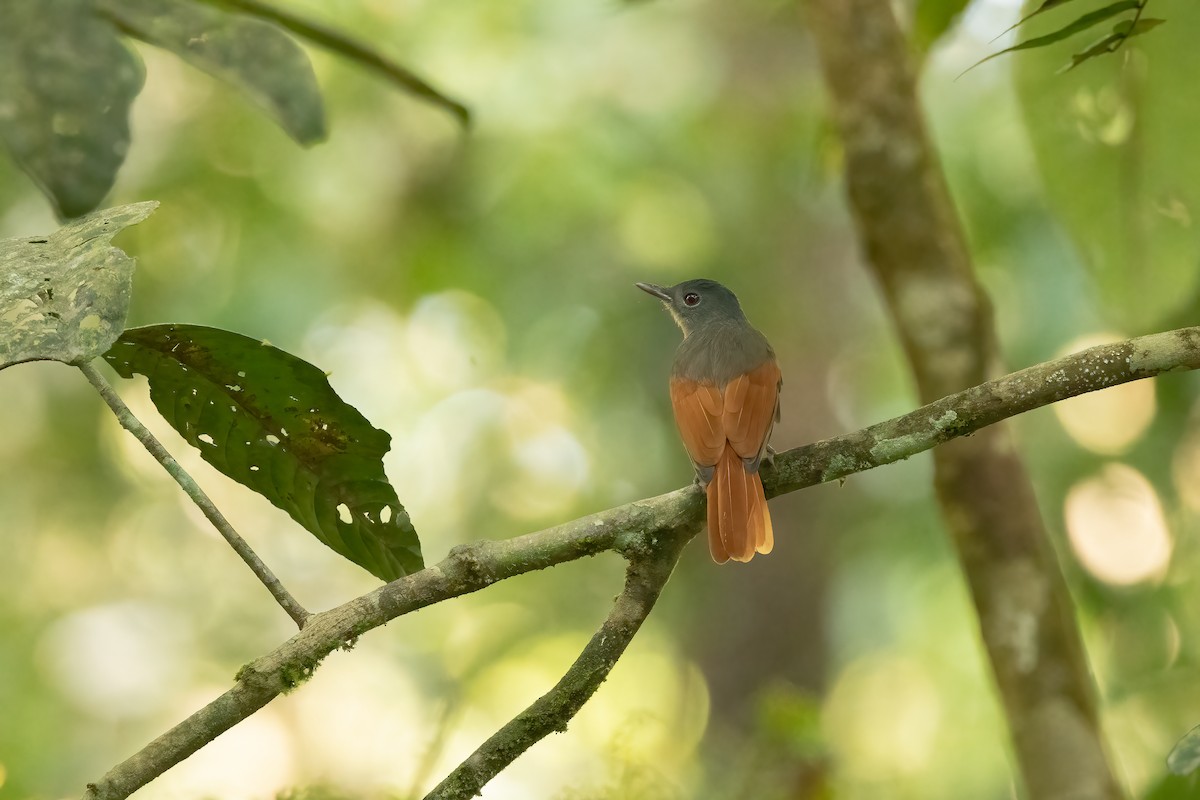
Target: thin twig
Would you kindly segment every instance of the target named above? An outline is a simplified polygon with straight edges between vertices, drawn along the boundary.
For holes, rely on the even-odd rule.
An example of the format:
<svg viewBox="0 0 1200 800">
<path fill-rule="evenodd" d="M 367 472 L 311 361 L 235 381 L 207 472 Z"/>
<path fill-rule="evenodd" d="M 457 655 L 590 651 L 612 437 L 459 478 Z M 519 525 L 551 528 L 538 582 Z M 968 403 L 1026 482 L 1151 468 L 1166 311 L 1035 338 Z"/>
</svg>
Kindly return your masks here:
<svg viewBox="0 0 1200 800">
<path fill-rule="evenodd" d="M 258 0 L 199 0 L 210 5 L 232 7 L 250 16 L 271 22 L 326 49 L 344 56 L 381 75 L 404 90 L 452 113 L 465 128 L 470 126 L 471 112 L 465 105 L 447 96 L 410 70 L 379 52 L 341 32 L 286 10 Z"/>
<path fill-rule="evenodd" d="M 121 425 L 137 439 L 177 482 L 254 573 L 288 615 L 302 628 L 311 617 L 310 613 L 299 604 L 241 536 L 234 529 L 194 480 L 155 437 L 133 414 L 106 379 L 89 363 L 76 364 L 115 414 Z"/>
<path fill-rule="evenodd" d="M 241 669 L 234 687 L 89 785 L 85 800 L 121 800 L 309 677 L 325 656 L 369 631 L 412 611 L 491 586 L 502 580 L 613 549 L 637 560 L 691 538 L 703 527 L 703 493 L 692 485 L 658 497 L 633 502 L 538 532 L 503 540 L 484 540 L 454 548 L 441 562 L 385 585 L 340 606 L 314 615 L 300 632 L 279 647 Z M 1200 327 L 1189 327 L 1093 348 L 1020 371 L 958 393 L 865 429 L 778 453 L 775 467 L 763 471 L 764 486 L 771 497 L 909 458 L 952 439 L 968 436 L 1000 420 L 1071 397 L 1167 372 L 1200 368 Z"/>
<path fill-rule="evenodd" d="M 1131 20 L 1129 29 L 1125 33 L 1121 34 L 1110 52 L 1115 54 L 1123 46 L 1128 39 L 1135 34 L 1136 27 L 1142 16 L 1149 0 L 1141 0 L 1137 6 L 1134 15 Z"/>
<path fill-rule="evenodd" d="M 426 796 L 424 800 L 468 800 L 478 795 L 487 783 L 533 745 L 551 733 L 565 731 L 569 722 L 605 680 L 650 612 L 673 570 L 686 543 L 692 537 L 673 537 L 668 546 L 648 557 L 633 559 L 628 566 L 625 587 L 605 621 L 572 665 L 556 685 L 489 738 Z"/>
<path fill-rule="evenodd" d="M 657 548 L 680 547 L 702 527 L 702 492 L 691 486 L 656 498 L 632 503 L 548 529 L 507 540 L 481 541 L 456 547 L 441 562 L 392 582 L 337 607 L 314 615 L 304 629 L 278 648 L 240 669 L 233 687 L 88 786 L 84 796 L 89 800 L 121 800 L 270 702 L 274 697 L 292 690 L 308 678 L 326 655 L 393 619 L 434 604 L 489 587 L 502 580 L 609 550 L 628 553 L 630 557 L 650 557 Z"/>
</svg>

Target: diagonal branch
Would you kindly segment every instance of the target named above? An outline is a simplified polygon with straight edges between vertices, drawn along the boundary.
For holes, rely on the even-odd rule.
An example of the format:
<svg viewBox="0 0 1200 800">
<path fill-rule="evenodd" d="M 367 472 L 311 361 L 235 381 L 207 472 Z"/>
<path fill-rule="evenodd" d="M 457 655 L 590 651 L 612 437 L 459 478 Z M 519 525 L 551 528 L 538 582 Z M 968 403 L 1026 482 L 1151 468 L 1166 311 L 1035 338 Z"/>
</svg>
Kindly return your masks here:
<svg viewBox="0 0 1200 800">
<path fill-rule="evenodd" d="M 611 550 L 636 558 L 649 557 L 677 537 L 688 541 L 702 526 L 702 492 L 691 486 L 652 499 L 638 501 L 541 531 L 501 541 L 481 541 L 456 547 L 442 561 L 332 609 L 313 615 L 304 629 L 270 653 L 242 667 L 232 688 L 108 772 L 102 779 L 89 785 L 83 797 L 93 800 L 113 800 L 126 797 L 274 699 L 304 683 L 327 654 L 351 644 L 360 635 L 398 617 L 436 603 L 483 589 L 501 580 Z"/>
<path fill-rule="evenodd" d="M 1022 370 L 937 400 L 909 413 L 858 431 L 792 449 L 778 456 L 775 470 L 763 474 L 767 494 L 772 497 L 901 460 L 957 438 L 968 436 L 997 422 L 1074 396 L 1165 373 L 1200 368 L 1200 327 L 1188 327 L 1105 345 L 1097 346 Z"/>
<path fill-rule="evenodd" d="M 105 378 L 89 363 L 79 363 L 78 367 L 114 413 L 121 425 L 133 435 L 176 481 L 264 585 L 287 614 L 302 628 L 311 615 L 288 591 L 248 544 L 236 531 L 207 495 L 150 431 L 136 417 Z"/>
<path fill-rule="evenodd" d="M 367 594 L 312 617 L 298 635 L 240 670 L 235 686 L 88 786 L 85 800 L 121 800 L 276 698 L 304 682 L 327 654 L 397 617 L 436 603 L 483 589 L 501 580 L 611 550 L 637 563 L 665 563 L 663 554 L 691 539 L 703 526 L 703 493 L 692 486 L 653 498 L 637 501 L 541 531 L 501 541 L 481 541 L 456 547 L 440 563 L 380 587 Z M 950 440 L 966 436 L 1006 418 L 1077 395 L 1168 372 L 1200 368 L 1200 327 L 1190 327 L 1094 348 L 1038 365 L 944 398 L 909 413 L 858 431 L 796 448 L 777 455 L 775 468 L 763 471 L 766 490 L 772 497 L 905 459 Z"/>
<path fill-rule="evenodd" d="M 425 800 L 468 800 L 478 795 L 487 783 L 533 745 L 551 733 L 565 731 L 567 725 L 605 680 L 648 615 L 669 578 L 691 534 L 671 537 L 667 545 L 647 557 L 633 559 L 628 567 L 625 586 L 608 617 L 566 673 L 554 687 L 494 734 L 426 796 Z"/>
</svg>

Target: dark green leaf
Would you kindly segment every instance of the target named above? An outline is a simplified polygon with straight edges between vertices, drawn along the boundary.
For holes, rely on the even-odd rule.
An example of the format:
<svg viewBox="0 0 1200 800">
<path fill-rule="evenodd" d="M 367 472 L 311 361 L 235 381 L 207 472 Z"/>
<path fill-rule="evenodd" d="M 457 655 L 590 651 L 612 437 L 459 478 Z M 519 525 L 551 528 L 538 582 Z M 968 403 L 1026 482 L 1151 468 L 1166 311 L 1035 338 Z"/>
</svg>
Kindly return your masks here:
<svg viewBox="0 0 1200 800">
<path fill-rule="evenodd" d="M 1028 40 L 990 55 L 972 65 L 967 71 L 1002 55 L 1017 51 L 1043 47 L 1063 40 L 1075 34 L 1088 29 L 1118 14 L 1138 8 L 1138 0 L 1117 0 L 1119 1 L 1084 15 L 1060 29 L 1048 34 Z"/>
<path fill-rule="evenodd" d="M 86 0 L 3 0 L 0 4 L 0 137 L 16 162 L 36 181 L 52 202 L 61 218 L 75 217 L 94 209 L 109 191 L 129 146 L 128 109 L 144 83 L 141 62 L 121 43 L 111 23 L 94 15 Z"/>
<path fill-rule="evenodd" d="M 127 330 L 105 357 L 122 376 L 147 375 L 153 402 L 169 423 L 219 471 L 266 497 L 332 549 L 387 581 L 423 568 L 418 538 L 383 470 L 382 458 L 390 446 L 390 435 L 373 427 L 359 412 L 338 397 L 319 368 L 263 342 L 224 330 L 188 325 L 159 325 Z"/>
<path fill-rule="evenodd" d="M 1191 730 L 1181 739 L 1177 743 L 1167 758 L 1167 765 L 1169 770 L 1176 775 L 1187 775 L 1200 768 L 1200 725 Z"/>
<path fill-rule="evenodd" d="M 1070 62 L 1059 71 L 1069 71 L 1085 61 L 1098 56 L 1112 52 L 1119 47 L 1126 37 L 1118 33 L 1113 33 L 1099 40 L 1081 52 L 1073 55 Z"/>
<path fill-rule="evenodd" d="M 112 237 L 127 227 L 145 219 L 157 206 L 157 202 L 145 202 L 93 212 L 48 235 L 0 240 L 0 368 L 31 360 L 87 361 L 104 353 L 120 335 L 126 318 L 134 260 L 110 244 Z"/>
<path fill-rule="evenodd" d="M 1198 800 L 1200 796 L 1200 786 L 1195 775 L 1188 777 L 1169 774 L 1163 775 L 1154 783 L 1141 791 L 1140 800 Z"/>
<path fill-rule="evenodd" d="M 312 144 L 326 136 L 323 102 L 311 64 L 304 50 L 275 25 L 188 0 L 93 0 L 98 8 L 127 33 L 150 44 L 170 50 L 197 67 L 242 89 L 273 117 L 288 134 L 301 144 Z"/>
<path fill-rule="evenodd" d="M 958 20 L 970 0 L 918 0 L 915 12 L 913 27 L 913 40 L 920 51 L 925 52 Z"/>
<path fill-rule="evenodd" d="M 1136 21 L 1130 20 L 1124 20 L 1113 26 L 1113 33 L 1096 42 L 1081 52 L 1073 55 L 1071 61 L 1060 70 L 1060 72 L 1069 71 L 1085 61 L 1098 56 L 1113 52 L 1120 47 L 1125 40 L 1144 33 L 1159 25 L 1165 20 L 1148 18 Z"/>
<path fill-rule="evenodd" d="M 993 40 L 997 39 L 1041 14 L 1047 11 L 1071 1 L 1072 0 L 1046 0 L 1041 5 L 1005 30 Z"/>
<path fill-rule="evenodd" d="M 471 113 L 463 104 L 447 96 L 406 67 L 360 41 L 304 15 L 296 13 L 268 0 L 195 0 L 235 8 L 238 12 L 273 24 L 332 52 L 348 58 L 369 70 L 374 71 L 404 90 L 426 101 L 442 107 L 455 115 L 463 126 L 470 126 Z"/>
<path fill-rule="evenodd" d="M 1124 20 L 1113 26 L 1113 33 L 1119 34 L 1127 38 L 1131 38 L 1146 33 L 1166 21 L 1164 19 L 1152 18 L 1141 18 L 1135 22 L 1132 20 Z"/>
</svg>

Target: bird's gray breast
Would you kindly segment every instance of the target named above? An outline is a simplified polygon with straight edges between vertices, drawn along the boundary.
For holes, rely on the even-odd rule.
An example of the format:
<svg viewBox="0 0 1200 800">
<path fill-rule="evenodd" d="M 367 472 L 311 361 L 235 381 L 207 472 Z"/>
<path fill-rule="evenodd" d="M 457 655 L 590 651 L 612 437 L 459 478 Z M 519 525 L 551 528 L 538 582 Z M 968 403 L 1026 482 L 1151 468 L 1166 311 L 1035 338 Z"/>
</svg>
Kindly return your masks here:
<svg viewBox="0 0 1200 800">
<path fill-rule="evenodd" d="M 672 377 L 701 381 L 711 381 L 722 387 L 730 381 L 760 366 L 774 356 L 772 349 L 764 336 L 747 323 L 727 323 L 718 325 L 707 326 L 686 336 L 677 350 L 672 370 Z"/>
</svg>

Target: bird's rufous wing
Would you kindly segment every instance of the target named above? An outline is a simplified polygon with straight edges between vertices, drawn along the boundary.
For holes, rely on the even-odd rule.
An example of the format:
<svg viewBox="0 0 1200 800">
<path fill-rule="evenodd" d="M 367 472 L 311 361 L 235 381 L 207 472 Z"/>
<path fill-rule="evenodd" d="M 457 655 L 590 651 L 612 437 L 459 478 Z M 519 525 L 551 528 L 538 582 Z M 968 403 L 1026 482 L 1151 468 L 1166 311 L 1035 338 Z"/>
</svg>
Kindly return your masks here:
<svg viewBox="0 0 1200 800">
<path fill-rule="evenodd" d="M 723 399 L 722 427 L 728 440 L 739 457 L 746 459 L 755 459 L 763 454 L 777 414 L 779 389 L 781 373 L 777 363 L 773 358 L 731 382 L 725 388 Z"/>
<path fill-rule="evenodd" d="M 694 464 L 713 479 L 708 488 L 708 520 L 710 553 L 718 564 L 730 559 L 747 562 L 756 553 L 769 553 L 773 546 L 773 531 L 760 479 L 756 473 L 758 459 L 763 455 L 777 414 L 780 371 L 776 362 L 772 359 L 728 383 L 722 392 L 712 383 L 676 378 L 670 381 L 670 394 L 675 417 L 683 442 Z"/>
<path fill-rule="evenodd" d="M 693 463 L 700 467 L 711 467 L 716 464 L 724 448 L 727 438 L 723 423 L 723 395 L 714 384 L 682 378 L 672 378 L 670 382 L 670 394 L 675 419 L 684 445 Z"/>
</svg>

